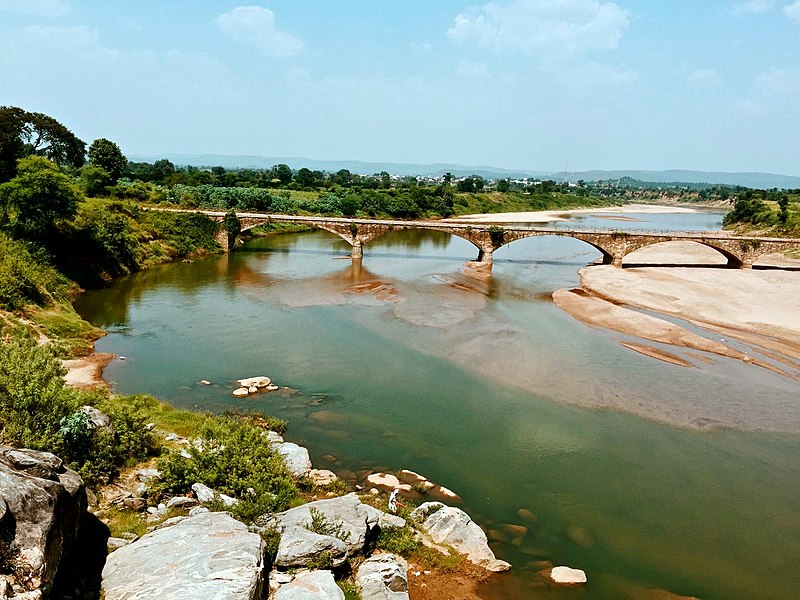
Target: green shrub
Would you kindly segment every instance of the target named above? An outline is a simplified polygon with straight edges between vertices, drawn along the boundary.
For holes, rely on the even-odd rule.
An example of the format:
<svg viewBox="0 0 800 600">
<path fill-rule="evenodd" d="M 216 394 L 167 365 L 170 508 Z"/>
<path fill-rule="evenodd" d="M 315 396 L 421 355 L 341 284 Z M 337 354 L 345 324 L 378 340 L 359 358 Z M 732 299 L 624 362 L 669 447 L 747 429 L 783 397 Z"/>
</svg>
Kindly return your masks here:
<svg viewBox="0 0 800 600">
<path fill-rule="evenodd" d="M 11 239 L 0 232 L 0 308 L 11 311 L 17 311 L 29 304 L 43 306 L 51 303 L 55 300 L 64 300 L 73 285 L 50 264 L 44 254 L 25 243 Z"/>
<path fill-rule="evenodd" d="M 419 543 L 416 537 L 414 530 L 407 526 L 405 527 L 381 527 L 380 534 L 377 543 L 377 548 L 392 553 L 407 557 L 414 553 L 419 547 Z"/>
<path fill-rule="evenodd" d="M 172 451 L 157 462 L 162 474 L 162 480 L 158 486 L 161 491 L 176 494 L 187 492 L 193 483 L 200 482 L 220 492 L 236 497 L 240 501 L 229 510 L 245 522 L 252 522 L 261 515 L 286 509 L 297 494 L 297 490 L 287 471 L 282 457 L 274 451 L 266 441 L 263 428 L 224 416 L 206 420 L 197 438 L 197 442 L 187 448 L 191 458 L 186 458 L 177 451 Z"/>
</svg>

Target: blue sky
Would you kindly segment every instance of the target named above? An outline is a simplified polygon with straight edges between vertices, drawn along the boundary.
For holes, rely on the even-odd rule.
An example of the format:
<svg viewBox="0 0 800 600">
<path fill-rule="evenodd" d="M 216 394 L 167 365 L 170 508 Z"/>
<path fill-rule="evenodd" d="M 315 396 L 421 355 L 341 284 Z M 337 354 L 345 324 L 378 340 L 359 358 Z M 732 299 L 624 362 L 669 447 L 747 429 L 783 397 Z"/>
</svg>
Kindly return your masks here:
<svg viewBox="0 0 800 600">
<path fill-rule="evenodd" d="M 102 136 L 116 141 L 126 154 L 214 153 L 422 163 L 443 162 L 537 170 L 656 169 L 679 168 L 728 171 L 763 171 L 800 175 L 800 0 L 714 0 L 692 1 L 596 0 L 394 1 L 277 0 L 268 2 L 0 0 L 0 103 L 51 114 L 88 142 Z"/>
</svg>

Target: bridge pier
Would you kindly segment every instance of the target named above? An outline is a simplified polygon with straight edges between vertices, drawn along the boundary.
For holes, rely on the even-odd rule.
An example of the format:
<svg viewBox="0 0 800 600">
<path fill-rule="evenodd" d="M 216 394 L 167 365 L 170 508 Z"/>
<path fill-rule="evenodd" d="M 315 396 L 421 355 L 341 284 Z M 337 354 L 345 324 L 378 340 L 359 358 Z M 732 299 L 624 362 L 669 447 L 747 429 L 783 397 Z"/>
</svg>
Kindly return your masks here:
<svg viewBox="0 0 800 600">
<path fill-rule="evenodd" d="M 361 240 L 356 239 L 353 243 L 352 246 L 351 258 L 354 260 L 361 260 L 363 257 L 363 246 Z"/>
</svg>

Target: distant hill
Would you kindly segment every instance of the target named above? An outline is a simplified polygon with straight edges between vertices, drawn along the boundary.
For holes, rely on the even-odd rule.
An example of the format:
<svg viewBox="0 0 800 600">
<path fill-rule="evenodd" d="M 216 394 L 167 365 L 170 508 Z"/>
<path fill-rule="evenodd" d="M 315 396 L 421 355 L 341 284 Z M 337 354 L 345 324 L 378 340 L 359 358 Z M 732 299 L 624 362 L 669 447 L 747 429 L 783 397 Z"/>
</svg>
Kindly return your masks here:
<svg viewBox="0 0 800 600">
<path fill-rule="evenodd" d="M 151 162 L 165 157 L 177 165 L 191 165 L 201 167 L 221 166 L 228 169 L 239 168 L 266 168 L 283 163 L 294 169 L 305 167 L 314 170 L 333 172 L 346 169 L 354 173 L 369 175 L 385 171 L 393 175 L 404 176 L 408 175 L 439 177 L 449 172 L 458 177 L 476 174 L 488 179 L 509 178 L 546 178 L 558 181 L 583 181 L 615 180 L 626 178 L 655 183 L 700 183 L 730 185 L 738 185 L 755 188 L 780 188 L 793 189 L 800 188 L 800 177 L 766 173 L 734 173 L 681 170 L 651 171 L 627 170 L 568 172 L 549 172 L 534 170 L 514 170 L 488 166 L 470 166 L 446 163 L 426 164 L 412 164 L 335 160 L 324 160 L 296 157 L 272 157 L 249 155 L 226 155 L 206 154 L 167 154 L 158 156 L 134 155 L 128 158 L 136 162 Z"/>
</svg>

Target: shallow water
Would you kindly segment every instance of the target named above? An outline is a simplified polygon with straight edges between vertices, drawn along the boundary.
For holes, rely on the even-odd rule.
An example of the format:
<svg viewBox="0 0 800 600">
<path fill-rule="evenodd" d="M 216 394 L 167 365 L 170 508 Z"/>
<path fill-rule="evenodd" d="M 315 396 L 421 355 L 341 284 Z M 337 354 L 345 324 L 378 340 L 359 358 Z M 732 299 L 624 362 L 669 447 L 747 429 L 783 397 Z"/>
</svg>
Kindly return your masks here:
<svg viewBox="0 0 800 600">
<path fill-rule="evenodd" d="M 798 385 L 765 370 L 718 358 L 703 369 L 687 369 L 659 362 L 620 347 L 616 336 L 576 323 L 547 300 L 552 290 L 577 286 L 577 270 L 600 256 L 593 248 L 575 240 L 553 237 L 524 239 L 496 252 L 492 278 L 481 282 L 464 275 L 462 264 L 477 252 L 466 241 L 433 232 L 396 232 L 367 245 L 360 268 L 346 258 L 350 248 L 330 234 L 317 232 L 257 239 L 235 254 L 161 267 L 120 280 L 109 289 L 85 293 L 76 304 L 82 314 L 111 333 L 97 343 L 98 350 L 126 356 L 105 371 L 120 393 L 151 393 L 182 407 L 222 410 L 236 406 L 258 409 L 290 420 L 288 437 L 309 447 L 315 465 L 347 475 L 369 469 L 412 469 L 459 493 L 465 509 L 490 533 L 496 553 L 515 567 L 485 592 L 486 598 L 649 598 L 654 588 L 704 598 L 793 598 L 800 551 L 799 435 L 735 430 L 695 430 L 685 425 L 718 421 L 746 428 L 763 428 L 764 414 L 776 417 L 797 403 Z M 687 215 L 641 215 L 639 222 L 613 222 L 613 228 L 718 229 L 718 213 Z M 590 583 L 582 590 L 549 590 L 536 574 L 545 561 L 586 569 Z M 264 394 L 239 401 L 229 396 L 236 378 L 264 374 L 300 392 L 289 398 Z M 604 219 L 583 215 L 576 225 L 610 227 Z M 515 538 L 502 524 L 525 524 L 529 533 Z"/>
</svg>

